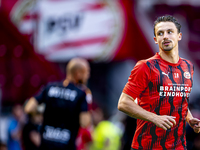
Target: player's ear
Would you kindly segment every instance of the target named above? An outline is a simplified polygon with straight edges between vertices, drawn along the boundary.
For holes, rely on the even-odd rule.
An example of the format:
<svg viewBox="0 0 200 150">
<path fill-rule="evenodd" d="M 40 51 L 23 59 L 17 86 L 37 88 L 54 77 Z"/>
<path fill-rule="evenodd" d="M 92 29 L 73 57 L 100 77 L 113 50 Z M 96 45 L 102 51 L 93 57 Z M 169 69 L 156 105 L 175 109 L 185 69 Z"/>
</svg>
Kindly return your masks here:
<svg viewBox="0 0 200 150">
<path fill-rule="evenodd" d="M 178 41 L 180 41 L 182 38 L 182 33 L 180 32 L 178 37 Z"/>
<path fill-rule="evenodd" d="M 154 38 L 155 44 L 158 44 L 157 39 L 154 35 Z"/>
</svg>

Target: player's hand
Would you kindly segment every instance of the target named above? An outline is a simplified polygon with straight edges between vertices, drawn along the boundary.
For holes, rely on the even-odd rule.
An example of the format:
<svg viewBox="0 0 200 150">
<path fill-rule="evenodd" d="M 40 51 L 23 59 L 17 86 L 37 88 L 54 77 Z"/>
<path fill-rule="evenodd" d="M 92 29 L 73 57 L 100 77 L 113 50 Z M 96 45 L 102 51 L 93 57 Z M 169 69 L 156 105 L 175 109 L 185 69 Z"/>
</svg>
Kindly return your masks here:
<svg viewBox="0 0 200 150">
<path fill-rule="evenodd" d="M 157 115 L 156 119 L 155 117 L 153 123 L 157 126 L 165 130 L 172 128 L 175 124 L 176 126 L 176 123 L 175 118 L 177 118 L 173 116 L 161 115 Z"/>
<path fill-rule="evenodd" d="M 191 118 L 193 119 L 190 119 L 188 123 L 189 123 L 189 124 L 193 129 L 195 133 L 199 133 L 200 131 L 200 120 L 196 118 Z"/>
</svg>

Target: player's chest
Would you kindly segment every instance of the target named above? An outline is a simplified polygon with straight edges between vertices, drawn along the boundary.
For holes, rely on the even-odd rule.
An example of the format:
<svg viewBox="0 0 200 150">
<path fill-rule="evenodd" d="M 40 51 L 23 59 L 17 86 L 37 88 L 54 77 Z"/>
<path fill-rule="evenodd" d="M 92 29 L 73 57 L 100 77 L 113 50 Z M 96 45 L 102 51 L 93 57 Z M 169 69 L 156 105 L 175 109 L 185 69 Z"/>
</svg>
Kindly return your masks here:
<svg viewBox="0 0 200 150">
<path fill-rule="evenodd" d="M 151 69 L 150 88 L 155 86 L 158 92 L 178 92 L 183 92 L 190 93 L 192 88 L 192 73 L 188 67 L 182 66 L 161 66 L 158 68 L 154 68 L 152 71 Z"/>
<path fill-rule="evenodd" d="M 151 73 L 150 78 L 151 82 L 155 82 L 161 84 L 175 83 L 178 84 L 190 84 L 192 80 L 192 74 L 191 69 L 185 66 L 168 66 L 162 65 L 158 68 L 154 67 L 151 71 Z"/>
</svg>

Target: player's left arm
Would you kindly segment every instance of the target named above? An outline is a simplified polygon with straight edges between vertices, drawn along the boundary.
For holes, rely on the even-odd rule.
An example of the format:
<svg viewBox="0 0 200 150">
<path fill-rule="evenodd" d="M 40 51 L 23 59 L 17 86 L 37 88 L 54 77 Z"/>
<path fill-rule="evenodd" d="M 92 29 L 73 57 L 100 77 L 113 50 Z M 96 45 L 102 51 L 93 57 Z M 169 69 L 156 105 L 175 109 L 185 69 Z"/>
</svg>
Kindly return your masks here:
<svg viewBox="0 0 200 150">
<path fill-rule="evenodd" d="M 188 112 L 186 118 L 186 120 L 188 123 L 193 129 L 195 133 L 199 133 L 200 131 L 200 120 L 196 118 L 193 117 L 188 107 Z M 194 66 L 193 64 L 192 74 L 191 72 L 192 76 L 193 77 L 194 70 Z"/>
<path fill-rule="evenodd" d="M 193 117 L 189 109 L 188 110 L 188 114 L 187 112 L 186 120 L 188 123 L 193 129 L 195 133 L 199 133 L 200 131 L 200 120 L 196 118 Z"/>
<path fill-rule="evenodd" d="M 86 93 L 85 93 L 82 100 L 81 107 L 81 111 L 79 117 L 79 121 L 80 125 L 82 128 L 86 128 L 91 122 L 91 115 L 89 111 L 88 110 L 88 106 Z"/>
<path fill-rule="evenodd" d="M 80 126 L 83 128 L 85 128 L 90 124 L 91 120 L 91 116 L 89 112 L 88 111 L 84 111 L 80 113 L 79 120 Z"/>
</svg>

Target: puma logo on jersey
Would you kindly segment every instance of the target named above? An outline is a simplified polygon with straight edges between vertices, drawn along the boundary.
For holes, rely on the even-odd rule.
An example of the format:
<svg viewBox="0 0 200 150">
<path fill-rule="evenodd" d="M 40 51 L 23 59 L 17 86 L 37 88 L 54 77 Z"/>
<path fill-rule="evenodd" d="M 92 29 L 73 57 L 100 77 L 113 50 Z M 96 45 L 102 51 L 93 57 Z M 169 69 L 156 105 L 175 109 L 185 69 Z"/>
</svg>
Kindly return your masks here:
<svg viewBox="0 0 200 150">
<path fill-rule="evenodd" d="M 168 73 L 167 75 L 165 72 L 164 72 L 161 73 L 169 78 L 169 74 L 168 76 L 169 72 Z"/>
</svg>

